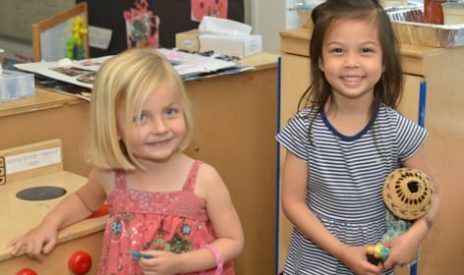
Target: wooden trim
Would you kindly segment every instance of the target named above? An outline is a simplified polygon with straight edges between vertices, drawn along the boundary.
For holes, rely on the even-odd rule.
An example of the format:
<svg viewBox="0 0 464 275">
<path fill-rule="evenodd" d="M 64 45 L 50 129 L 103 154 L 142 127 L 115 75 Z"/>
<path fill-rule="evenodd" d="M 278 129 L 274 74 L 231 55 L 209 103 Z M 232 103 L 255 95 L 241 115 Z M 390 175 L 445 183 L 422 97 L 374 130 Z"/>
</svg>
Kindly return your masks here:
<svg viewBox="0 0 464 275">
<path fill-rule="evenodd" d="M 37 62 L 41 61 L 41 47 L 40 34 L 44 31 L 64 22 L 69 19 L 76 16 L 84 14 L 84 26 L 88 26 L 88 8 L 86 2 L 82 2 L 66 10 L 61 12 L 51 17 L 45 19 L 36 23 L 32 24 L 32 41 L 33 61 Z M 88 39 L 85 35 L 83 41 L 84 42 L 85 54 L 85 58 L 89 58 L 89 50 Z"/>
</svg>

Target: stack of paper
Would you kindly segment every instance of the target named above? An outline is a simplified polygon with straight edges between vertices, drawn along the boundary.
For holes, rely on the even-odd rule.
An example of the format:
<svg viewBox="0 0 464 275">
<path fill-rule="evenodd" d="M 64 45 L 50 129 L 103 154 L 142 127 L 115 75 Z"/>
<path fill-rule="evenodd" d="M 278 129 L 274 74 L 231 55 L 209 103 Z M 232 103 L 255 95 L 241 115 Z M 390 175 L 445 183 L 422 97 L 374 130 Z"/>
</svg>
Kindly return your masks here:
<svg viewBox="0 0 464 275">
<path fill-rule="evenodd" d="M 95 78 L 96 74 L 101 64 L 113 56 L 103 56 L 105 57 L 94 58 L 77 61 L 72 61 L 66 59 L 56 62 L 42 62 L 15 64 L 17 69 L 41 75 L 47 77 L 79 86 L 91 89 Z M 253 67 L 247 66 L 241 66 L 234 62 L 222 60 L 215 57 L 209 57 L 175 50 L 165 49 L 153 49 L 158 51 L 166 57 L 173 65 L 181 77 L 186 80 L 196 79 L 216 74 L 235 73 L 247 70 L 253 69 Z"/>
</svg>

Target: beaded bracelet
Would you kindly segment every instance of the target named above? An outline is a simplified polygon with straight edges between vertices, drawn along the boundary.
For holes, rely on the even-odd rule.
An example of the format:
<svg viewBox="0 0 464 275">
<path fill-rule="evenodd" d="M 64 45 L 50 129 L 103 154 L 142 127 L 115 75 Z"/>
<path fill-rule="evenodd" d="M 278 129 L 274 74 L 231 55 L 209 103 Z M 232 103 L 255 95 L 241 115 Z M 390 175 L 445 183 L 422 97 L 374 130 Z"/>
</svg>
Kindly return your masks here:
<svg viewBox="0 0 464 275">
<path fill-rule="evenodd" d="M 223 273 L 223 257 L 220 252 L 214 244 L 208 244 L 204 246 L 207 249 L 212 253 L 215 259 L 216 263 L 216 270 L 215 274 L 218 275 L 222 275 Z"/>
</svg>

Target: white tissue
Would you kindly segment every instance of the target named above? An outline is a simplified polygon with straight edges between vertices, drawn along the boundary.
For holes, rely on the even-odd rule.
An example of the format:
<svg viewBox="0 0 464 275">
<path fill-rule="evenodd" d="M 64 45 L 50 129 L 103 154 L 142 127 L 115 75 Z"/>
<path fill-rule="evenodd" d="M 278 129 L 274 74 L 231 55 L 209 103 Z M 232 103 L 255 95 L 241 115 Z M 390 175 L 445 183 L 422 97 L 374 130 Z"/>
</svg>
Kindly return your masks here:
<svg viewBox="0 0 464 275">
<path fill-rule="evenodd" d="M 216 52 L 228 55 L 243 57 L 253 54 L 258 53 L 262 51 L 262 39 L 261 35 L 252 35 L 251 32 L 252 27 L 243 23 L 231 20 L 213 17 L 204 16 L 198 28 L 199 32 L 200 51 L 203 52 L 212 50 Z"/>
<path fill-rule="evenodd" d="M 241 23 L 236 21 L 226 19 L 207 16 L 204 16 L 198 28 L 200 34 L 213 34 L 227 36 L 234 36 L 246 34 L 250 34 L 252 27 L 246 24 Z"/>
</svg>

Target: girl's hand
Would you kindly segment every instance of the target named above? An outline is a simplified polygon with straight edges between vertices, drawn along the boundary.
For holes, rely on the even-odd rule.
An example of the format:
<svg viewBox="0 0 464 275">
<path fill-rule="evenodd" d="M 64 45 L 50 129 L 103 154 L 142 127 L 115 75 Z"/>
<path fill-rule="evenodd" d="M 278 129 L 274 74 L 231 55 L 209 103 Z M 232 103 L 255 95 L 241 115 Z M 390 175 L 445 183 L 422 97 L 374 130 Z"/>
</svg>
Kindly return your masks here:
<svg viewBox="0 0 464 275">
<path fill-rule="evenodd" d="M 179 273 L 179 269 L 181 262 L 179 259 L 181 255 L 170 252 L 164 251 L 151 250 L 149 251 L 141 251 L 141 253 L 151 255 L 154 257 L 151 259 L 145 259 L 143 258 L 139 260 L 139 265 L 144 273 L 146 275 L 170 275 L 174 274 Z"/>
<path fill-rule="evenodd" d="M 415 259 L 419 246 L 419 241 L 414 238 L 408 237 L 411 236 L 406 233 L 402 234 L 395 238 L 389 241 L 384 243 L 385 246 L 390 247 L 390 254 L 388 258 L 385 262 L 384 265 L 386 269 L 392 268 L 396 265 L 406 264 L 411 263 Z"/>
<path fill-rule="evenodd" d="M 53 249 L 56 244 L 57 240 L 58 231 L 58 227 L 50 223 L 42 222 L 41 224 L 24 235 L 18 237 L 10 242 L 9 245 L 11 247 L 11 254 L 16 255 L 24 246 L 29 257 L 40 262 L 43 258 L 43 256 L 50 253 Z"/>
<path fill-rule="evenodd" d="M 347 267 L 352 270 L 355 274 L 362 275 L 381 275 L 383 267 L 382 264 L 374 265 L 367 260 L 366 251 L 366 246 L 358 246 L 356 247 L 347 247 L 340 256 L 339 260 Z"/>
</svg>

